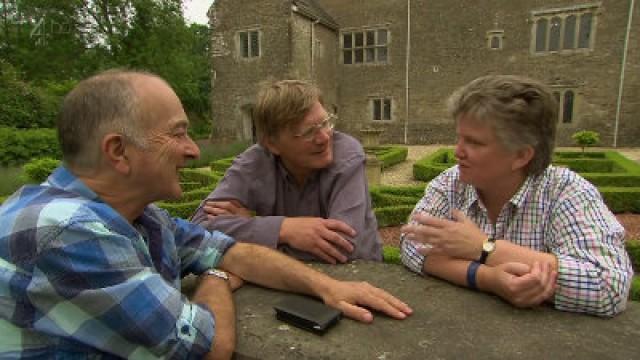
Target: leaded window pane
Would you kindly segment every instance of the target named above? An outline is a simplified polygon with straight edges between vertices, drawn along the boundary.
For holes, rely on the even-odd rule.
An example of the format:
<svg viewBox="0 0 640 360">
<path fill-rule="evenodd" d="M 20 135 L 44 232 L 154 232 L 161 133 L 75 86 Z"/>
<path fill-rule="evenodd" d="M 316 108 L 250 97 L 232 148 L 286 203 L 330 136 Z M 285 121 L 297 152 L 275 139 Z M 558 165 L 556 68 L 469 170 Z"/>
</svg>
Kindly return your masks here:
<svg viewBox="0 0 640 360">
<path fill-rule="evenodd" d="M 558 17 L 554 17 L 551 21 L 550 27 L 549 42 L 549 51 L 555 51 L 559 50 L 560 46 L 561 24 L 561 19 Z"/>
<path fill-rule="evenodd" d="M 246 32 L 241 32 L 240 34 L 239 32 L 240 47 L 240 51 L 241 57 L 245 58 L 249 57 L 249 44 L 248 33 Z"/>
<path fill-rule="evenodd" d="M 352 48 L 352 34 L 350 33 L 346 33 L 344 34 L 343 35 L 343 48 L 348 49 Z"/>
<path fill-rule="evenodd" d="M 375 45 L 375 32 L 373 31 L 367 31 L 366 34 L 366 44 L 367 46 L 371 46 Z"/>
<path fill-rule="evenodd" d="M 363 45 L 363 33 L 361 32 L 357 32 L 359 33 L 355 33 L 355 47 L 362 47 Z"/>
<path fill-rule="evenodd" d="M 356 49 L 354 52 L 355 57 L 354 62 L 355 63 L 363 63 L 363 49 Z"/>
<path fill-rule="evenodd" d="M 366 57 L 366 61 L 367 63 L 374 62 L 375 60 L 375 48 L 366 48 L 365 51 Z"/>
<path fill-rule="evenodd" d="M 564 39 L 563 42 L 563 49 L 573 49 L 576 47 L 575 42 L 576 20 L 576 15 L 571 15 L 565 19 Z"/>
<path fill-rule="evenodd" d="M 377 99 L 373 100 L 373 120 L 381 120 L 381 100 Z"/>
<path fill-rule="evenodd" d="M 380 45 L 386 45 L 388 40 L 388 34 L 387 30 L 378 30 L 378 39 L 377 44 Z"/>
<path fill-rule="evenodd" d="M 344 50 L 343 52 L 344 64 L 353 64 L 352 55 L 352 51 L 350 50 Z"/>
<path fill-rule="evenodd" d="M 378 62 L 387 62 L 387 57 L 388 49 L 385 47 L 380 47 L 382 48 L 378 48 L 377 52 L 378 56 Z"/>
<path fill-rule="evenodd" d="M 539 19 L 536 24 L 536 52 L 542 52 L 546 50 L 546 41 L 547 27 L 548 21 L 545 19 Z"/>
<path fill-rule="evenodd" d="M 580 28 L 578 40 L 578 48 L 588 48 L 590 47 L 592 28 L 592 22 L 593 18 L 591 13 L 586 13 L 581 15 L 580 22 Z"/>
<path fill-rule="evenodd" d="M 390 99 L 386 99 L 384 100 L 384 104 L 383 115 L 384 115 L 383 119 L 386 120 L 391 120 L 391 101 Z"/>
<path fill-rule="evenodd" d="M 563 114 L 563 123 L 571 123 L 572 121 L 573 114 L 574 98 L 574 93 L 571 91 L 566 91 L 564 95 Z"/>
</svg>

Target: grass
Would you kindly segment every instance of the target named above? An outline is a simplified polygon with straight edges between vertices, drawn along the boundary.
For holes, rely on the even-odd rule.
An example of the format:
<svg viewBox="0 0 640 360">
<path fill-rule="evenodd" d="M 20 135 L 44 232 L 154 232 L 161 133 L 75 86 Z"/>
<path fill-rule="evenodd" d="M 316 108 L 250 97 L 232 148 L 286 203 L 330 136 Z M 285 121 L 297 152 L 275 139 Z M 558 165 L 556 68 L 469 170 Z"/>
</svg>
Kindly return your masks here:
<svg viewBox="0 0 640 360">
<path fill-rule="evenodd" d="M 22 167 L 0 167 L 0 196 L 6 196 L 11 194 L 27 182 L 24 179 L 24 175 Z"/>
<path fill-rule="evenodd" d="M 250 145 L 246 142 L 235 142 L 227 144 L 212 143 L 208 141 L 198 141 L 198 145 L 200 149 L 200 158 L 189 162 L 188 166 L 192 168 L 209 167 L 211 162 L 224 158 L 235 156 L 244 151 Z"/>
</svg>

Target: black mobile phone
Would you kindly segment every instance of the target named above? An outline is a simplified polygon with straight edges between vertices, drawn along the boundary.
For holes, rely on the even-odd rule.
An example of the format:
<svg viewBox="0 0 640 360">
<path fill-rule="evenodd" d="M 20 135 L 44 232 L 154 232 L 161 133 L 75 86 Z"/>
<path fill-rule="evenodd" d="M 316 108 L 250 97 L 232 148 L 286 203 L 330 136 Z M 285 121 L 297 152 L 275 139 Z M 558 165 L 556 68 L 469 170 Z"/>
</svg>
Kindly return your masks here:
<svg viewBox="0 0 640 360">
<path fill-rule="evenodd" d="M 329 328 L 337 323 L 341 317 L 341 312 L 318 301 L 307 297 L 290 295 L 284 298 L 278 304 L 274 306 L 276 313 L 276 318 L 299 328 L 321 335 L 325 333 Z"/>
</svg>

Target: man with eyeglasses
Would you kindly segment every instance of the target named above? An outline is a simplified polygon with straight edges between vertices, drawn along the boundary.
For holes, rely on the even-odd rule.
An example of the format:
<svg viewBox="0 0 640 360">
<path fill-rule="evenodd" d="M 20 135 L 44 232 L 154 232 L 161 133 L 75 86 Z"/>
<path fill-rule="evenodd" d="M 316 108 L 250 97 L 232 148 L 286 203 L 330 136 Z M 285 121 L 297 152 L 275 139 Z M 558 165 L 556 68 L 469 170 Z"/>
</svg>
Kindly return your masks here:
<svg viewBox="0 0 640 360">
<path fill-rule="evenodd" d="M 208 228 L 222 231 L 241 241 L 256 243 L 278 249 L 298 259 L 312 261 L 320 260 L 331 264 L 342 263 L 355 259 L 382 260 L 382 248 L 375 217 L 373 213 L 365 173 L 365 155 L 360 143 L 349 135 L 333 130 L 337 117 L 325 111 L 320 90 L 314 85 L 300 80 L 282 80 L 264 87 L 258 95 L 254 116 L 259 142 L 238 156 L 216 188 L 201 204 L 191 220 Z"/>
</svg>

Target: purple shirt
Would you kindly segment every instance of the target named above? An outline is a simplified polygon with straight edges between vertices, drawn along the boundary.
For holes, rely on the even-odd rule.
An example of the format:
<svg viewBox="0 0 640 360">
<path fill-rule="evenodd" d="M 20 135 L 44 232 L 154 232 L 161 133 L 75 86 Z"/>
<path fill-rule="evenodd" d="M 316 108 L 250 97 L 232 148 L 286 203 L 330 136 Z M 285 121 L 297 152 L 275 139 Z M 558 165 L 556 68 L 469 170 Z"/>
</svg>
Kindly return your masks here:
<svg viewBox="0 0 640 360">
<path fill-rule="evenodd" d="M 294 257 L 303 260 L 320 260 L 313 255 L 278 243 L 281 224 L 285 217 L 317 217 L 340 220 L 350 225 L 358 234 L 352 238 L 342 235 L 354 245 L 354 251 L 346 256 L 350 259 L 382 260 L 382 245 L 377 229 L 377 221 L 373 212 L 365 172 L 365 154 L 359 142 L 350 136 L 336 131 L 333 136 L 333 146 L 334 160 L 331 165 L 312 174 L 302 189 L 297 186 L 293 177 L 285 168 L 279 158 L 260 145 L 254 145 L 238 156 L 215 189 L 205 200 L 221 200 L 236 199 L 247 208 L 255 212 L 255 216 L 250 218 L 230 215 L 221 215 L 209 220 L 201 204 L 191 220 L 209 229 L 214 229 L 230 235 L 239 240 L 277 248 Z"/>
</svg>

